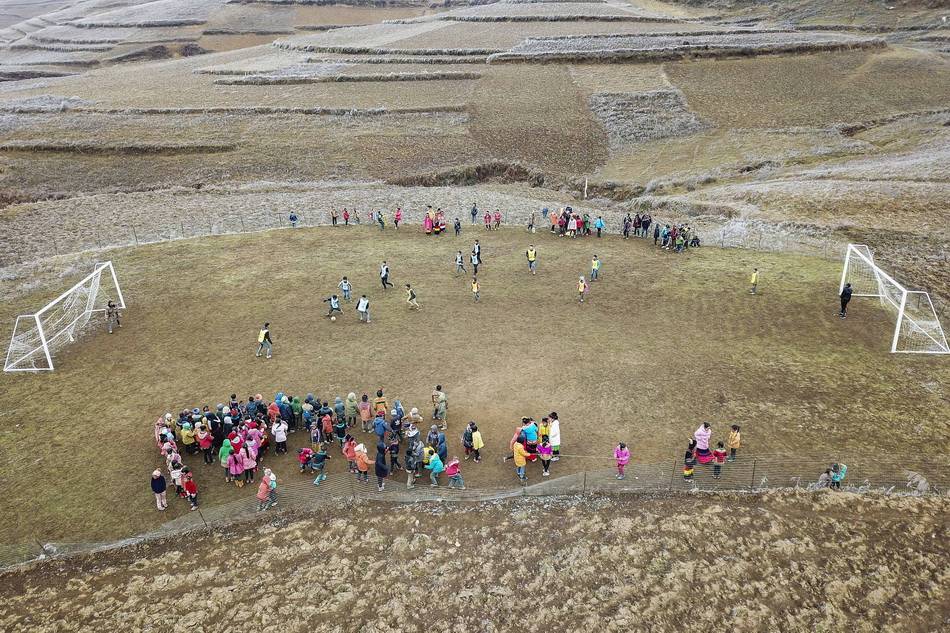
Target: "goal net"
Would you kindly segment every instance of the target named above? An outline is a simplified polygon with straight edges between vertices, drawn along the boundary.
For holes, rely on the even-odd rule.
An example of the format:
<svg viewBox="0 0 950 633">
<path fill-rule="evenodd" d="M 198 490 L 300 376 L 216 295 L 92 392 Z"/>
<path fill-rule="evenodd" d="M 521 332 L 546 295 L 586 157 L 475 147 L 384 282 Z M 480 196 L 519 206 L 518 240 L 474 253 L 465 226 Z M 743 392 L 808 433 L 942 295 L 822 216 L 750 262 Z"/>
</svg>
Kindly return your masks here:
<svg viewBox="0 0 950 633">
<path fill-rule="evenodd" d="M 112 262 L 96 263 L 93 272 L 37 312 L 18 316 L 6 357 L 4 372 L 29 371 L 53 371 L 53 358 L 55 351 L 76 339 L 77 331 L 82 329 L 95 313 L 104 313 L 110 300 L 119 308 L 126 308 Z"/>
<path fill-rule="evenodd" d="M 907 289 L 875 264 L 871 250 L 866 245 L 848 244 L 839 290 L 842 291 L 847 283 L 851 284 L 854 297 L 877 297 L 882 307 L 893 315 L 896 323 L 891 346 L 891 353 L 950 354 L 950 349 L 928 293 Z"/>
</svg>

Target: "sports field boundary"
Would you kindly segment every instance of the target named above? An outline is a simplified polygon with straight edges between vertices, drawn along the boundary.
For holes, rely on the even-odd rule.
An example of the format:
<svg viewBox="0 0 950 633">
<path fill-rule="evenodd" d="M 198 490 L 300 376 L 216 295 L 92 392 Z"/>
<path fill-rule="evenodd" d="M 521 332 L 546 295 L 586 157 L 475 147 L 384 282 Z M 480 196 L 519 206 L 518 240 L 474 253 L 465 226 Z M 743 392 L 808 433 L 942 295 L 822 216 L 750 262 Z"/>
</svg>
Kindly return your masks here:
<svg viewBox="0 0 950 633">
<path fill-rule="evenodd" d="M 822 493 L 835 494 L 844 493 L 913 496 L 947 496 L 950 492 L 949 461 L 925 460 L 913 456 L 872 459 L 847 464 L 847 474 L 840 490 L 824 491 L 818 482 L 818 476 L 834 462 L 830 457 L 801 457 L 786 455 L 745 456 L 724 465 L 719 479 L 714 478 L 712 464 L 697 466 L 693 480 L 685 480 L 682 473 L 682 457 L 674 457 L 662 462 L 627 464 L 625 479 L 617 480 L 615 470 L 608 468 L 579 472 L 558 477 L 541 478 L 539 465 L 529 465 L 527 485 L 456 489 L 449 488 L 444 480 L 438 488 L 430 487 L 427 474 L 418 479 L 412 489 L 406 488 L 406 474 L 401 471 L 387 480 L 384 491 L 378 491 L 374 478 L 363 484 L 347 473 L 335 473 L 317 487 L 312 484 L 312 475 L 299 473 L 296 468 L 278 473 L 278 505 L 261 512 L 255 497 L 256 485 L 248 486 L 245 498 L 222 504 L 201 505 L 198 511 L 189 512 L 143 534 L 107 542 L 67 542 L 45 543 L 39 541 L 0 545 L 0 571 L 31 562 L 110 550 L 195 532 L 223 529 L 236 523 L 268 517 L 282 520 L 296 518 L 310 510 L 338 505 L 342 509 L 360 502 L 401 504 L 405 505 L 439 503 L 483 503 L 523 498 L 683 495 L 730 493 L 761 494 L 771 491 L 797 491 L 803 494 Z M 178 499 L 170 499 L 171 503 L 186 503 Z"/>
</svg>

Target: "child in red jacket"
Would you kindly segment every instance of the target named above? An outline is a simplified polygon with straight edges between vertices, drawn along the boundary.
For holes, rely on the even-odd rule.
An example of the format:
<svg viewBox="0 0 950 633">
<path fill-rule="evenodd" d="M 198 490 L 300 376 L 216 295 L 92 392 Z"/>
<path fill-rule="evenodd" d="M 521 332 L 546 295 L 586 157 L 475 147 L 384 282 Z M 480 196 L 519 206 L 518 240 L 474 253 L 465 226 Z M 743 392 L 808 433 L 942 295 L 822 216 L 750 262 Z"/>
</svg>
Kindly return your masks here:
<svg viewBox="0 0 950 633">
<path fill-rule="evenodd" d="M 198 509 L 198 489 L 195 481 L 194 481 L 192 473 L 187 469 L 183 469 L 184 483 L 184 490 L 187 498 L 191 504 L 191 511 Z"/>
</svg>

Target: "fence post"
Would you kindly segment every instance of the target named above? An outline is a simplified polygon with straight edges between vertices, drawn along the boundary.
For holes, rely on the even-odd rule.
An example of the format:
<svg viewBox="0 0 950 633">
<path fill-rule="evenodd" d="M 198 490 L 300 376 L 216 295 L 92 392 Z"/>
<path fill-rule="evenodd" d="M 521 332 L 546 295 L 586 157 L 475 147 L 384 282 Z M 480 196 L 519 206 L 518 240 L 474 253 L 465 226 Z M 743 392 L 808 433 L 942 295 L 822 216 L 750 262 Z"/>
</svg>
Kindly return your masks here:
<svg viewBox="0 0 950 633">
<path fill-rule="evenodd" d="M 751 480 L 750 484 L 750 491 L 754 490 L 755 484 L 755 478 L 757 459 L 753 459 L 753 464 Z"/>
<path fill-rule="evenodd" d="M 209 214 L 208 218 L 209 230 L 209 235 L 214 235 L 213 230 L 213 224 L 211 216 Z"/>
<path fill-rule="evenodd" d="M 185 234 L 183 226 L 183 221 L 180 219 L 179 225 L 180 223 L 180 228 L 182 239 L 186 238 L 185 237 Z"/>
<path fill-rule="evenodd" d="M 101 238 L 100 227 L 97 221 L 96 228 L 96 234 L 97 246 L 100 250 L 102 249 Z"/>
<path fill-rule="evenodd" d="M 669 485 L 669 490 L 671 491 L 672 489 L 676 471 L 676 468 L 677 460 L 674 458 L 671 471 L 671 475 Z"/>
<path fill-rule="evenodd" d="M 137 234 L 134 228 L 134 224 L 130 224 L 130 228 L 131 228 L 136 246 L 140 245 L 139 244 L 137 236 Z"/>
<path fill-rule="evenodd" d="M 243 213 L 242 213 L 240 214 L 239 215 L 240 219 L 242 228 L 242 232 L 246 232 L 245 223 L 243 215 Z"/>
<path fill-rule="evenodd" d="M 583 474 L 584 474 L 583 479 L 583 493 L 586 494 L 587 492 L 587 471 L 585 470 Z"/>
<path fill-rule="evenodd" d="M 277 217 L 277 224 L 278 228 L 281 228 L 282 226 L 282 218 L 281 214 L 277 213 L 276 215 Z"/>
</svg>

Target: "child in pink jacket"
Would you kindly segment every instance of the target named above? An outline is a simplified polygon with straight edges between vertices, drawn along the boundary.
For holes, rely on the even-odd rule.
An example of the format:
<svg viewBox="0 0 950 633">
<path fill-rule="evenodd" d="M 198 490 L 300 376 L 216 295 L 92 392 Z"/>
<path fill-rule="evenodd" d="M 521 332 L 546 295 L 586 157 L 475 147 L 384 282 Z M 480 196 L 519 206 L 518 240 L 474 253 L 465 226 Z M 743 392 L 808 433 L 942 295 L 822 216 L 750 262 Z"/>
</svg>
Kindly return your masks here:
<svg viewBox="0 0 950 633">
<path fill-rule="evenodd" d="M 460 464 L 458 456 L 453 456 L 452 460 L 448 462 L 445 467 L 445 473 L 449 480 L 449 487 L 464 490 L 465 488 L 463 479 L 460 470 Z"/>
<path fill-rule="evenodd" d="M 625 467 L 629 462 L 631 454 L 625 443 L 620 442 L 614 452 L 618 472 L 616 479 L 621 480 L 625 478 Z"/>
</svg>

